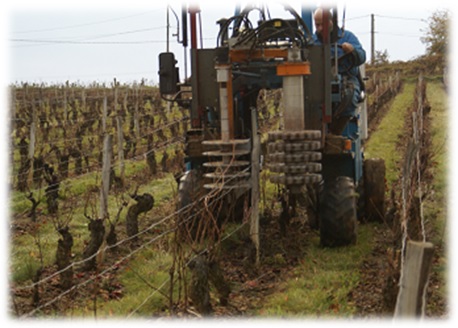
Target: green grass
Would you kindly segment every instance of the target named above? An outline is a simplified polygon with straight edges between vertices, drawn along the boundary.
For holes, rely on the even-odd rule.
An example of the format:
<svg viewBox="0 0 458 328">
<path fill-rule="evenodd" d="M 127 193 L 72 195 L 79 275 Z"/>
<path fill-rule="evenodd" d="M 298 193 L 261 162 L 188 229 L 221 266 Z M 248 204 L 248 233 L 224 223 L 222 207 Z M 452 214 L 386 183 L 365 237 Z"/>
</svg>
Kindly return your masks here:
<svg viewBox="0 0 458 328">
<path fill-rule="evenodd" d="M 45 219 L 36 223 L 36 229 L 27 233 L 12 239 L 10 245 L 10 280 L 15 283 L 29 283 L 36 271 L 41 265 L 41 259 L 44 266 L 49 266 L 55 264 L 55 257 L 57 246 L 57 241 L 60 237 L 53 225 L 51 219 Z M 80 256 L 85 246 L 84 243 L 89 240 L 88 220 L 83 216 L 83 208 L 79 206 L 74 211 L 72 220 L 69 226 L 74 239 L 73 252 L 77 256 L 76 260 L 81 260 Z M 35 267 L 35 271 L 30 269 Z M 39 242 L 40 248 L 38 246 Z"/>
<path fill-rule="evenodd" d="M 395 97 L 390 110 L 386 115 L 380 124 L 377 130 L 372 133 L 369 140 L 365 146 L 365 158 L 381 158 L 385 160 L 386 170 L 386 177 L 389 188 L 392 183 L 398 179 L 400 173 L 398 167 L 402 159 L 403 154 L 398 147 L 398 143 L 403 135 L 405 120 L 405 116 L 408 110 L 413 104 L 415 84 L 411 83 L 405 83 L 402 92 Z"/>
<path fill-rule="evenodd" d="M 319 237 L 315 236 L 311 241 L 311 245 L 307 249 L 303 260 L 292 272 L 288 280 L 280 284 L 278 291 L 267 297 L 266 304 L 255 315 L 279 317 L 307 317 L 311 318 L 322 317 L 352 317 L 356 312 L 356 305 L 349 300 L 348 294 L 355 288 L 359 281 L 359 269 L 365 257 L 369 255 L 372 249 L 372 243 L 374 232 L 374 225 L 359 226 L 358 245 L 339 248 L 323 248 L 319 246 Z"/>
<path fill-rule="evenodd" d="M 158 313 L 168 306 L 168 298 L 162 294 L 169 295 L 170 284 L 168 272 L 172 264 L 172 256 L 167 252 L 156 249 L 147 248 L 133 258 L 129 262 L 128 266 L 122 269 L 118 274 L 118 280 L 121 285 L 122 297 L 116 300 L 104 300 L 100 295 L 97 304 L 97 317 L 102 318 L 118 317 L 125 318 L 130 315 L 133 317 L 151 317 L 154 313 Z M 79 317 L 94 317 L 93 302 L 91 299 L 83 306 L 67 312 L 66 316 Z M 177 286 L 174 286 L 174 296 L 176 301 L 178 290 Z M 103 290 L 103 284 L 108 282 L 100 282 L 101 289 Z M 158 292 L 159 287 L 162 292 Z"/>
<path fill-rule="evenodd" d="M 10 209 L 11 213 L 22 213 L 28 210 L 30 210 L 31 206 L 32 203 L 27 199 L 26 194 L 21 192 L 10 190 Z M 34 197 L 37 198 L 37 196 Z M 42 197 L 39 198 L 42 199 Z M 44 201 L 43 199 L 42 202 Z"/>
<path fill-rule="evenodd" d="M 51 224 L 37 224 L 37 229 L 33 232 L 28 233 L 18 238 L 15 238 L 10 246 L 11 247 L 10 268 L 10 280 L 14 282 L 22 282 L 31 280 L 35 274 L 37 269 L 41 266 L 41 260 L 45 266 L 54 263 L 55 257 L 55 253 L 57 246 L 57 233 L 53 233 L 53 228 Z"/>
<path fill-rule="evenodd" d="M 431 122 L 430 130 L 432 139 L 433 162 L 430 166 L 431 173 L 433 177 L 432 186 L 433 194 L 424 202 L 424 214 L 425 222 L 430 222 L 433 227 L 433 234 L 426 237 L 436 246 L 447 245 L 447 216 L 448 182 L 447 177 L 449 156 L 449 139 L 448 135 L 449 119 L 447 96 L 440 82 L 437 81 L 433 82 L 429 82 L 427 86 L 427 98 L 431 106 L 431 112 L 429 115 Z M 438 293 L 443 299 L 447 300 L 448 286 L 450 286 L 447 282 L 447 252 L 439 253 L 439 258 L 437 264 L 432 267 L 432 271 L 438 275 L 440 281 Z"/>
<path fill-rule="evenodd" d="M 431 112 L 429 115 L 431 118 L 431 126 L 430 128 L 432 140 L 432 144 L 433 162 L 431 166 L 432 175 L 434 178 L 433 183 L 434 197 L 432 197 L 432 205 L 428 210 L 433 212 L 433 217 L 443 218 L 443 220 L 437 220 L 437 231 L 443 231 L 443 224 L 445 223 L 446 209 L 446 202 L 448 186 L 448 180 L 447 172 L 449 144 L 448 131 L 448 126 L 449 118 L 448 111 L 447 96 L 439 81 L 434 83 L 428 83 L 427 88 L 427 98 L 431 106 Z"/>
</svg>

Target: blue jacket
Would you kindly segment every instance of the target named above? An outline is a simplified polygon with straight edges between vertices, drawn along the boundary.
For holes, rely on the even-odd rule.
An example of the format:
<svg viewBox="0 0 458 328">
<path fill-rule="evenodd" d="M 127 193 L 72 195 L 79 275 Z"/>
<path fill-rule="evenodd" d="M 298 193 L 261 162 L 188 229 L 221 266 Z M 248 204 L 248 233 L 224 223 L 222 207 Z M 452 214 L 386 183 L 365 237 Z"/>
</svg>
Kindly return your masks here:
<svg viewBox="0 0 458 328">
<path fill-rule="evenodd" d="M 355 48 L 349 56 L 339 64 L 339 73 L 347 77 L 349 82 L 353 83 L 354 88 L 351 102 L 345 110 L 339 115 L 350 117 L 354 116 L 360 99 L 361 85 L 360 81 L 358 77 L 359 73 L 359 66 L 363 64 L 366 60 L 366 53 L 356 36 L 352 32 L 340 29 L 338 31 L 338 39 L 337 44 L 340 45 L 346 42 L 350 43 Z M 316 45 L 322 44 L 321 37 L 315 33 L 313 37 Z M 341 47 L 337 47 L 337 54 L 338 58 L 345 54 Z M 335 57 L 335 48 L 332 47 L 331 59 Z"/>
<path fill-rule="evenodd" d="M 357 77 L 358 73 L 358 66 L 363 64 L 366 60 L 366 53 L 358 39 L 353 33 L 347 30 L 343 31 L 339 27 L 338 34 L 338 39 L 337 44 L 340 45 L 346 42 L 350 43 L 354 47 L 354 51 L 352 53 L 353 58 L 348 58 L 342 62 L 339 66 L 339 73 L 352 77 Z M 320 36 L 315 33 L 313 37 L 315 44 L 322 44 L 321 36 Z M 337 49 L 337 56 L 339 57 L 345 54 L 339 46 Z M 332 47 L 332 52 L 331 57 L 334 58 L 334 47 Z M 347 68 L 352 67 L 349 69 Z"/>
</svg>

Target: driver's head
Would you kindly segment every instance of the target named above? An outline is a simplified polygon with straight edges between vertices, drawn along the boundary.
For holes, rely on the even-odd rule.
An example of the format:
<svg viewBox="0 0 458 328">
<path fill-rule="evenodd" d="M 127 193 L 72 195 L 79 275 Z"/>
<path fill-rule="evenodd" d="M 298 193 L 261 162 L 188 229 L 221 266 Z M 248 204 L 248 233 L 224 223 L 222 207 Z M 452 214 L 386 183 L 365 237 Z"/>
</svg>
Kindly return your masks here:
<svg viewBox="0 0 458 328">
<path fill-rule="evenodd" d="M 321 35 L 323 27 L 323 9 L 318 7 L 314 13 L 314 20 L 316 32 L 319 35 Z M 329 31 L 332 31 L 333 26 L 332 19 L 332 12 L 328 11 L 329 25 Z"/>
</svg>

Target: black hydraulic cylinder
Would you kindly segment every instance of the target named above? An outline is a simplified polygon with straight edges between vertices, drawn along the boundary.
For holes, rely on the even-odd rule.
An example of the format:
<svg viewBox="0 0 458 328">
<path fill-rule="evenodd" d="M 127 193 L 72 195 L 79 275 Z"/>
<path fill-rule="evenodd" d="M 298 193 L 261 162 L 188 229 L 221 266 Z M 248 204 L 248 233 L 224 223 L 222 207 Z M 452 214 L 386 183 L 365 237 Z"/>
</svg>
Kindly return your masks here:
<svg viewBox="0 0 458 328">
<path fill-rule="evenodd" d="M 331 32 L 331 43 L 333 43 L 337 42 L 338 36 L 338 12 L 337 7 L 334 7 L 333 10 L 332 22 L 334 27 Z"/>
<path fill-rule="evenodd" d="M 187 8 L 186 4 L 183 4 L 182 7 L 182 44 L 185 49 L 188 45 L 188 41 L 187 22 Z"/>
<path fill-rule="evenodd" d="M 178 90 L 177 84 L 179 80 L 178 75 L 178 71 L 175 65 L 177 62 L 173 53 L 169 52 L 159 54 L 159 78 L 160 94 L 175 94 Z"/>
</svg>

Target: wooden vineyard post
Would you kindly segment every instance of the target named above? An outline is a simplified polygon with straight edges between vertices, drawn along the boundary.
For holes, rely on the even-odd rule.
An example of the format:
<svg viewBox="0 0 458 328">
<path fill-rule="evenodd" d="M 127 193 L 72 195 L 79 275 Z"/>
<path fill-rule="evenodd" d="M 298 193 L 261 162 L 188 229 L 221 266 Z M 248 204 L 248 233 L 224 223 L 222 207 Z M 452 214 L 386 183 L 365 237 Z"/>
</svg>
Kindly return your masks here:
<svg viewBox="0 0 458 328">
<path fill-rule="evenodd" d="M 10 141 L 10 145 L 11 149 L 14 149 L 14 144 L 13 131 L 17 130 L 16 113 L 16 106 L 17 102 L 16 95 L 16 89 L 13 85 L 10 88 L 10 109 L 11 117 L 10 115 L 11 121 L 11 130 Z M 11 155 L 10 163 L 13 163 L 14 159 L 14 150 L 13 152 L 12 150 Z"/>
<path fill-rule="evenodd" d="M 34 99 L 32 99 L 32 122 L 30 128 L 30 137 L 29 150 L 28 157 L 30 161 L 30 166 L 28 178 L 31 183 L 33 183 L 34 163 L 35 146 L 36 142 L 37 117 L 37 112 L 36 107 L 34 101 Z"/>
<path fill-rule="evenodd" d="M 35 105 L 33 105 L 32 122 L 30 128 L 30 138 L 29 149 L 29 153 L 28 155 L 31 160 L 33 159 L 35 151 L 36 136 L 37 118 L 37 114 Z"/>
<path fill-rule="evenodd" d="M 103 101 L 103 105 L 102 122 L 102 129 L 104 134 L 106 133 L 107 123 L 108 108 L 107 107 L 107 97 L 105 94 Z"/>
<path fill-rule="evenodd" d="M 16 126 L 16 102 L 17 104 L 16 97 L 16 88 L 13 86 L 11 86 L 10 89 L 10 102 L 11 114 L 12 129 L 13 131 Z"/>
<path fill-rule="evenodd" d="M 369 132 L 368 123 L 368 107 L 367 109 L 368 104 L 367 99 L 367 94 L 362 102 L 361 119 L 361 138 L 364 140 L 368 138 L 368 130 Z M 361 75 L 365 77 L 366 76 L 365 67 L 364 65 L 361 65 L 360 69 Z"/>
<path fill-rule="evenodd" d="M 129 89 L 125 89 L 124 92 L 123 104 L 122 109 L 121 109 L 119 114 L 123 117 L 126 117 L 128 112 L 129 112 L 128 107 L 128 101 Z"/>
<path fill-rule="evenodd" d="M 123 145 L 122 122 L 122 109 L 123 108 L 119 109 L 118 102 L 118 96 L 119 92 L 117 79 L 115 78 L 113 83 L 114 87 L 114 107 L 113 109 L 116 115 L 117 135 L 118 157 L 120 168 L 120 173 L 121 183 L 124 184 L 124 158 Z"/>
<path fill-rule="evenodd" d="M 116 118 L 117 120 L 117 126 L 118 156 L 120 171 L 120 177 L 122 185 L 124 185 L 124 175 L 125 167 L 124 158 L 123 143 L 124 143 L 122 127 L 122 118 L 119 114 Z"/>
<path fill-rule="evenodd" d="M 100 210 L 99 215 L 101 219 L 105 219 L 108 215 L 108 195 L 110 184 L 110 175 L 111 161 L 112 139 L 112 135 L 105 135 L 103 153 L 102 182 L 100 200 Z"/>
<path fill-rule="evenodd" d="M 135 90 L 135 98 L 134 117 L 134 122 L 135 134 L 135 138 L 138 139 L 140 138 L 140 134 L 139 115 L 139 92 L 140 86 L 138 85 L 136 85 Z"/>
<path fill-rule="evenodd" d="M 259 184 L 260 166 L 259 162 L 260 148 L 260 142 L 257 127 L 257 121 L 256 117 L 257 113 L 255 107 L 252 110 L 252 136 L 253 146 L 251 162 L 251 183 L 252 187 L 251 192 L 251 198 L 252 202 L 251 206 L 250 236 L 256 249 L 256 266 L 259 266 L 260 251 L 259 230 Z"/>
<path fill-rule="evenodd" d="M 421 242 L 409 241 L 407 245 L 404 263 L 401 274 L 400 284 L 400 288 L 397 300 L 394 317 L 397 318 L 405 318 L 420 317 L 422 314 L 422 306 L 433 256 L 434 248 L 433 244 L 429 242 Z"/>
<path fill-rule="evenodd" d="M 376 102 L 377 104 L 379 103 L 380 89 L 380 85 L 382 84 L 377 84 L 375 87 L 375 94 Z"/>
<path fill-rule="evenodd" d="M 64 131 L 67 124 L 68 112 L 68 105 L 67 94 L 68 82 L 67 80 L 66 86 L 62 87 L 64 88 L 64 103 L 63 105 L 64 113 L 63 123 Z"/>
<path fill-rule="evenodd" d="M 81 112 L 87 111 L 86 110 L 86 95 L 84 89 L 83 89 L 81 93 Z"/>
</svg>

